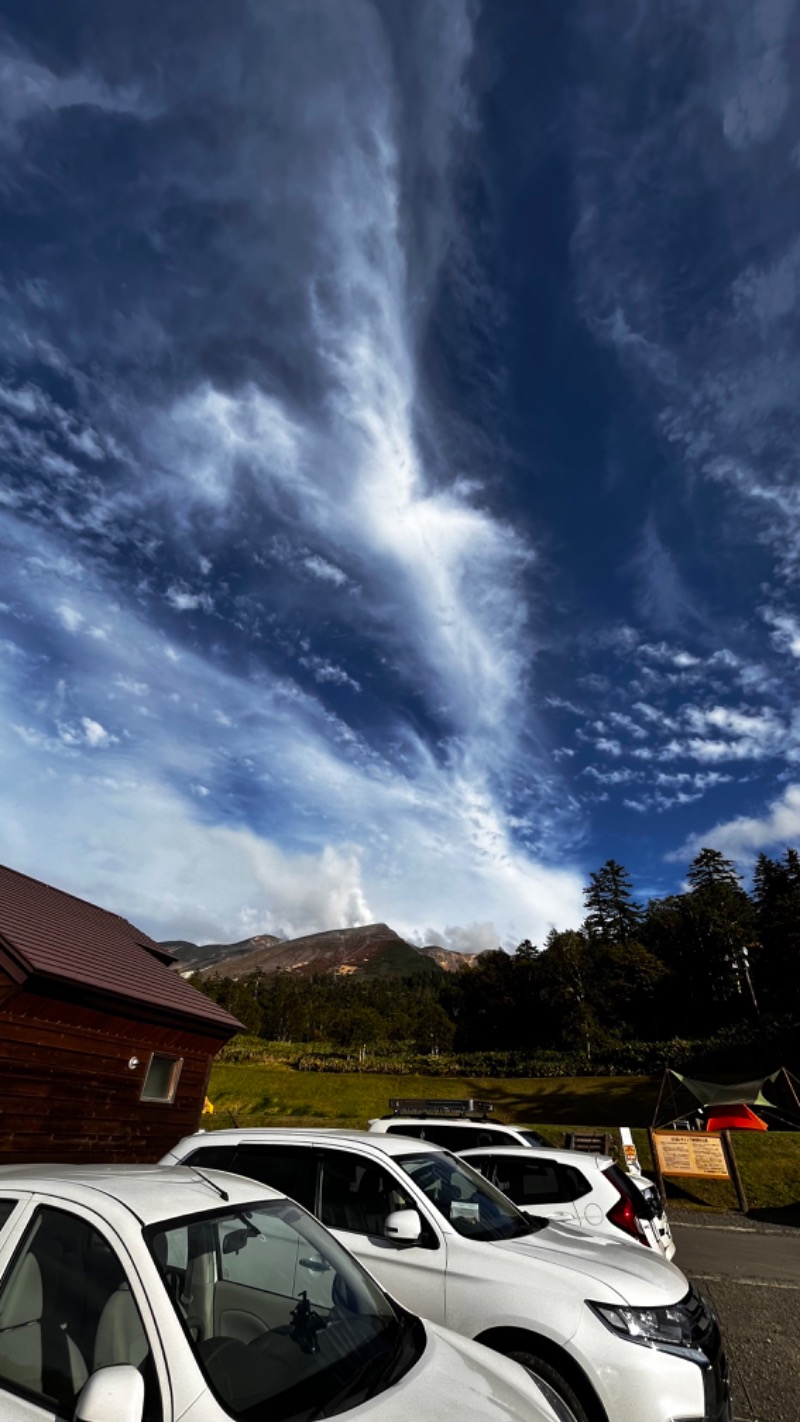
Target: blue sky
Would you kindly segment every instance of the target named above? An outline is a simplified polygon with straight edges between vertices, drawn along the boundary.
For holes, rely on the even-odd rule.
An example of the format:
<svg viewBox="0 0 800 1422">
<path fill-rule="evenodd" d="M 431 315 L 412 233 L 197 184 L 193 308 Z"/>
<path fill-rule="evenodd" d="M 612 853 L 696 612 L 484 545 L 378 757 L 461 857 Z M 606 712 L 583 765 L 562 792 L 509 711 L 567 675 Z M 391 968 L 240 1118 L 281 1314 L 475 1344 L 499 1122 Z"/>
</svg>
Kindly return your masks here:
<svg viewBox="0 0 800 1422">
<path fill-rule="evenodd" d="M 579 923 L 585 875 L 611 855 L 629 867 L 641 897 L 676 890 L 697 847 L 712 843 L 741 862 L 800 840 L 799 658 L 800 120 L 797 73 L 800 6 L 793 0 L 732 0 L 680 6 L 653 1 L 283 0 L 262 3 L 4 0 L 0 7 L 0 795 L 0 859 L 116 909 L 159 937 L 234 938 L 384 920 L 413 940 L 475 950 Z"/>
</svg>

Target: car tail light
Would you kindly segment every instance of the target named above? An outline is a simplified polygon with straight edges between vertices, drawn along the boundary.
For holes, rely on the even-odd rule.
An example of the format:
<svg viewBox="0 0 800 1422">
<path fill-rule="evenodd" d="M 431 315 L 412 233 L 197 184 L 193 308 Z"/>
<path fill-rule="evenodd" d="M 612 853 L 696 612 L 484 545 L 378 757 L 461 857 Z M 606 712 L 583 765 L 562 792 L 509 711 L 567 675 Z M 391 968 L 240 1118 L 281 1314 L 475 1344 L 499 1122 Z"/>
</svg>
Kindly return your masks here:
<svg viewBox="0 0 800 1422">
<path fill-rule="evenodd" d="M 632 1202 L 619 1188 L 611 1177 L 610 1182 L 618 1192 L 619 1198 L 607 1212 L 606 1217 L 612 1224 L 639 1242 L 650 1247 L 650 1242 L 642 1229 L 641 1225 Z M 608 1173 L 604 1172 L 608 1178 Z"/>
</svg>

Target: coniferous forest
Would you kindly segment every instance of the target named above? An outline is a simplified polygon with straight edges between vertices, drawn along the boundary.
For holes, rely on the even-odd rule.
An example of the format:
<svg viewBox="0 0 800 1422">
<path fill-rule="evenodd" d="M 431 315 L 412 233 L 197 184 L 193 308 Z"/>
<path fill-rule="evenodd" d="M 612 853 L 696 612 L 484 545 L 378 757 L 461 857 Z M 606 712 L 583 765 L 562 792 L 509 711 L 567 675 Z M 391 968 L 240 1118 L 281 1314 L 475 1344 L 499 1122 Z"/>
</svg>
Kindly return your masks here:
<svg viewBox="0 0 800 1422">
<path fill-rule="evenodd" d="M 584 892 L 586 918 L 572 929 L 551 932 L 541 945 L 525 940 L 512 952 L 488 951 L 459 973 L 436 972 L 406 979 L 327 975 L 308 978 L 285 972 L 233 980 L 220 976 L 196 984 L 235 1013 L 251 1035 L 276 1043 L 326 1044 L 297 1063 L 310 1069 L 401 1067 L 403 1060 L 443 1070 L 458 1056 L 463 1070 L 502 1075 L 654 1071 L 666 1064 L 760 1071 L 783 1062 L 797 1067 L 800 1030 L 800 853 L 789 847 L 779 859 L 760 855 L 749 892 L 732 862 L 708 847 L 688 867 L 685 892 L 640 904 L 626 869 L 612 859 L 591 875 Z"/>
</svg>

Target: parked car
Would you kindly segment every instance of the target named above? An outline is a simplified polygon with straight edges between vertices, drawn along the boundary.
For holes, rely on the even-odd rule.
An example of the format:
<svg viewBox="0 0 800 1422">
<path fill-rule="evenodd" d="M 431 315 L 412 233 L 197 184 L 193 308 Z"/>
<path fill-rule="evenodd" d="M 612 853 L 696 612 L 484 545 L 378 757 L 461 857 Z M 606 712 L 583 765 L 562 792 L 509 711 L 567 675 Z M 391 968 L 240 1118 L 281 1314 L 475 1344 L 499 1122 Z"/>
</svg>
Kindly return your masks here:
<svg viewBox="0 0 800 1422">
<path fill-rule="evenodd" d="M 662 1254 L 558 1221 L 536 1220 L 526 1215 L 473 1168 L 435 1144 L 383 1133 L 278 1128 L 223 1130 L 184 1138 L 165 1160 L 237 1171 L 292 1195 L 322 1221 L 404 1306 L 523 1363 L 560 1404 L 559 1417 L 571 1422 L 731 1422 L 728 1375 L 717 1319 L 700 1294 Z"/>
<path fill-rule="evenodd" d="M 668 1221 L 657 1191 L 644 1177 L 627 1175 L 609 1156 L 579 1153 L 570 1150 L 500 1146 L 460 1152 L 460 1156 L 505 1194 L 526 1214 L 561 1220 L 618 1238 L 622 1237 L 659 1251 L 669 1259 L 674 1257 L 675 1247 Z"/>
<path fill-rule="evenodd" d="M 388 1116 L 372 1119 L 368 1123 L 370 1132 L 392 1135 L 404 1135 L 432 1142 L 458 1154 L 468 1149 L 486 1146 L 519 1145 L 525 1147 L 548 1147 L 548 1141 L 532 1127 L 507 1125 L 494 1119 L 492 1103 L 474 1100 L 417 1100 L 409 1099 L 396 1102 L 396 1109 Z"/>
<path fill-rule="evenodd" d="M 0 1168 L 0 1418 L 5 1422 L 227 1422 L 300 1422 L 352 1413 L 366 1422 L 408 1422 L 409 1417 L 450 1422 L 554 1422 L 557 1417 L 523 1368 L 416 1316 L 396 1303 L 314 1218 L 281 1193 L 228 1174 L 173 1167 L 60 1167 Z"/>
</svg>

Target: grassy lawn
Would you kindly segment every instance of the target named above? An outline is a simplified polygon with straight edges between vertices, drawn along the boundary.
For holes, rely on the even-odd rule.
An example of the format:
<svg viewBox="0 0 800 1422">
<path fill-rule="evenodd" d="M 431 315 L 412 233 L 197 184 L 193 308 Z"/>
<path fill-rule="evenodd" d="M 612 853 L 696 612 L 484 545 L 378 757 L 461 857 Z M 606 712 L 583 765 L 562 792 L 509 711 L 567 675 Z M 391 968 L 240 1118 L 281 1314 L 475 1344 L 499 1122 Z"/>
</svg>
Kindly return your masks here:
<svg viewBox="0 0 800 1422">
<path fill-rule="evenodd" d="M 615 1133 L 620 1123 L 632 1126 L 642 1168 L 648 1174 L 652 1165 L 644 1124 L 651 1118 L 660 1080 L 648 1077 L 499 1079 L 414 1077 L 361 1074 L 296 1072 L 278 1064 L 218 1063 L 213 1069 L 208 1093 L 216 1111 L 202 1121 L 207 1130 L 237 1125 L 307 1125 L 365 1128 L 369 1118 L 386 1114 L 390 1097 L 478 1098 L 492 1102 L 498 1120 L 535 1126 L 554 1145 L 562 1145 L 565 1130 L 603 1129 Z M 731 1135 L 751 1211 L 777 1212 L 775 1217 L 800 1222 L 800 1133 L 765 1133 L 743 1131 Z M 730 1182 L 669 1179 L 666 1187 L 672 1208 L 737 1210 L 736 1195 Z"/>
<path fill-rule="evenodd" d="M 560 1143 L 565 1128 L 575 1129 L 576 1116 L 583 1126 L 608 1128 L 609 1124 L 643 1124 L 650 1119 L 660 1083 L 649 1077 L 499 1079 L 422 1077 L 292 1071 L 276 1065 L 218 1063 L 213 1069 L 208 1093 L 217 1111 L 207 1122 L 210 1127 L 230 1125 L 229 1111 L 241 1125 L 292 1123 L 303 1117 L 310 1123 L 364 1127 L 369 1118 L 387 1114 L 390 1097 L 476 1098 L 491 1101 L 499 1120 L 534 1125 L 549 1123 Z"/>
</svg>

